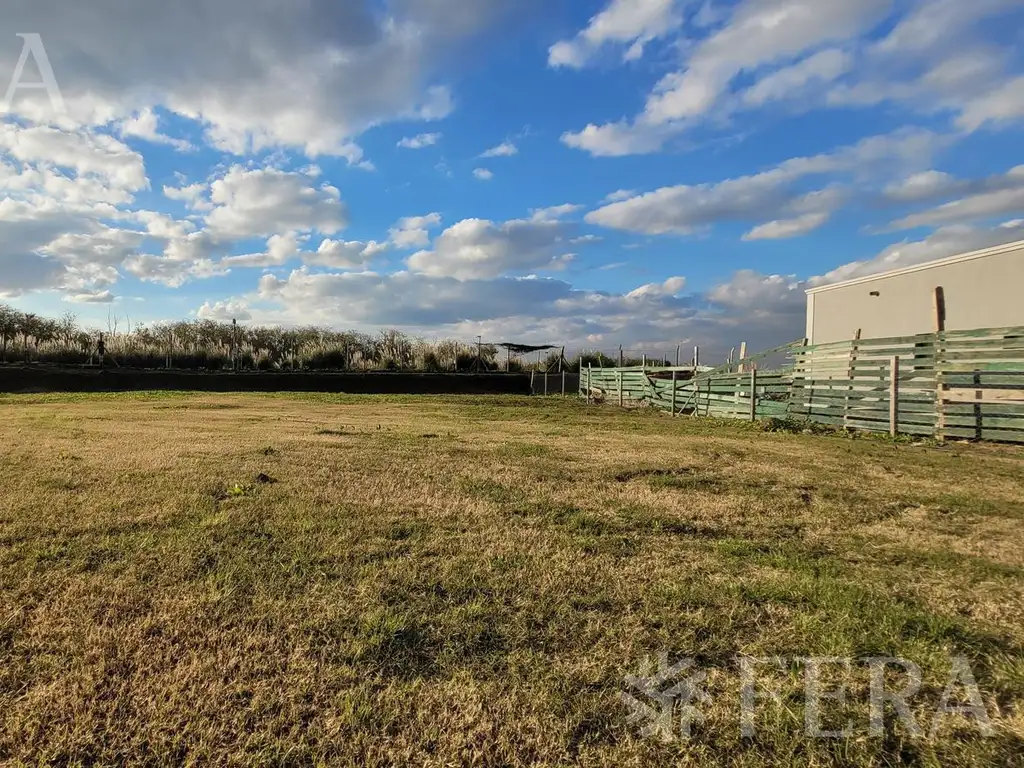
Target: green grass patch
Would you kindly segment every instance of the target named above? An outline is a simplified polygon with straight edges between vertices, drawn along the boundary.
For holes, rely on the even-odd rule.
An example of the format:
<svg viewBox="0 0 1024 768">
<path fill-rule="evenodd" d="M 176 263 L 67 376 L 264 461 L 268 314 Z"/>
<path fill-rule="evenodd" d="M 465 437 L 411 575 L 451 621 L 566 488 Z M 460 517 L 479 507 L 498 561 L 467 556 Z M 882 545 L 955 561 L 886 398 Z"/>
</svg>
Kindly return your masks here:
<svg viewBox="0 0 1024 768">
<path fill-rule="evenodd" d="M 767 433 L 751 425 L 605 408 L 554 398 L 387 397 L 149 393 L 144 395 L 4 396 L 0 431 L 0 762 L 15 765 L 221 764 L 314 765 L 478 765 L 966 766 L 1015 765 L 1024 751 L 1020 714 L 1024 705 L 1024 529 L 1024 458 L 1019 451 L 982 445 L 939 448 L 866 440 L 825 439 L 793 429 Z M 867 735 L 867 677 L 863 667 L 829 673 L 848 688 L 848 702 L 825 709 L 830 722 L 851 717 L 858 729 L 850 740 L 807 738 L 802 657 L 893 655 L 917 662 L 925 680 L 913 710 L 927 729 L 943 691 L 953 653 L 968 658 L 996 729 L 989 739 L 952 720 L 932 739 L 913 739 L 890 719 L 882 736 Z M 622 700 L 627 678 L 660 653 L 704 667 L 713 696 L 689 741 L 643 738 Z M 784 669 L 763 674 L 782 691 L 782 704 L 759 704 L 756 738 L 739 738 L 740 657 L 785 657 Z"/>
</svg>

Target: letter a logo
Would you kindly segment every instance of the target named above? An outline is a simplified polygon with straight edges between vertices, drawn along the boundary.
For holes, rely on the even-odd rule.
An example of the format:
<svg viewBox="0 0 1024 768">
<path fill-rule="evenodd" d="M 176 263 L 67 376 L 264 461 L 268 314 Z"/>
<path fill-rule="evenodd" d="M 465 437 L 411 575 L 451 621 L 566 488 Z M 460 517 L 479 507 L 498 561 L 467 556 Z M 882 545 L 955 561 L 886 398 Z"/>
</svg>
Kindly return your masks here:
<svg viewBox="0 0 1024 768">
<path fill-rule="evenodd" d="M 40 35 L 36 33 L 18 33 L 17 36 L 23 39 L 23 47 L 4 99 L 0 104 L 0 114 L 10 112 L 14 95 L 17 90 L 47 90 L 51 106 L 55 113 L 62 114 L 66 111 L 64 101 Z M 24 70 L 30 56 L 33 58 L 42 78 L 42 82 L 33 82 L 23 83 Z"/>
</svg>

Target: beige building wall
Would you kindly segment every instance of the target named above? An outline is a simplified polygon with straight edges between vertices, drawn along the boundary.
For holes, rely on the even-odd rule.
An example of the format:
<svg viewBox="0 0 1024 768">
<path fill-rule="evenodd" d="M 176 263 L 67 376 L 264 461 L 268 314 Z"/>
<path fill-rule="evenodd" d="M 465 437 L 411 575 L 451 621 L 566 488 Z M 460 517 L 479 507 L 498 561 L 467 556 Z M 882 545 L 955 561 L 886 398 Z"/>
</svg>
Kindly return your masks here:
<svg viewBox="0 0 1024 768">
<path fill-rule="evenodd" d="M 989 327 L 1024 326 L 1024 241 L 905 269 L 815 289 L 808 292 L 807 337 L 812 345 L 852 339 L 859 328 L 864 339 L 932 333 L 935 329 L 934 293 L 936 287 L 942 287 L 945 299 L 946 330 L 966 330 Z"/>
</svg>

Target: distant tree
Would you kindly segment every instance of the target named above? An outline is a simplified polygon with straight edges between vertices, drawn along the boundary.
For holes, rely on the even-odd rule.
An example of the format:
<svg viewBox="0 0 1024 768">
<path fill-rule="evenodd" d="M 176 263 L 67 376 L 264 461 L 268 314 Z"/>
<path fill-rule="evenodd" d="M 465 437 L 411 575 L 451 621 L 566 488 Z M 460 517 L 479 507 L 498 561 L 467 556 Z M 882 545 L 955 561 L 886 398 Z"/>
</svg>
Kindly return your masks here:
<svg viewBox="0 0 1024 768">
<path fill-rule="evenodd" d="M 0 344 L 2 344 L 2 361 L 7 363 L 7 351 L 9 344 L 17 338 L 22 324 L 21 319 L 21 313 L 8 305 L 0 303 Z"/>
<path fill-rule="evenodd" d="M 582 352 L 577 362 L 575 362 L 573 367 L 578 370 L 591 366 L 597 368 L 615 368 L 618 364 L 618 360 L 614 358 L 610 357 L 599 351 L 592 352 Z"/>
<path fill-rule="evenodd" d="M 561 351 L 550 351 L 543 360 L 541 370 L 548 371 L 553 371 L 558 370 L 561 359 Z"/>
<path fill-rule="evenodd" d="M 22 338 L 22 349 L 25 356 L 26 360 L 30 359 L 29 338 L 33 337 L 37 329 L 37 325 L 38 319 L 36 315 L 31 313 L 19 313 L 18 320 L 17 334 Z"/>
<path fill-rule="evenodd" d="M 412 337 L 397 329 L 384 330 L 372 336 L 362 332 L 333 330 L 319 325 L 291 328 L 246 326 L 206 319 L 135 325 L 127 318 L 110 314 L 104 335 L 108 350 L 134 366 L 149 367 L 179 366 L 196 369 L 219 369 L 230 363 L 232 351 L 237 354 L 240 367 L 264 370 L 287 369 L 328 370 L 341 368 L 438 371 L 453 370 L 496 370 L 504 355 L 492 344 L 467 343 L 449 339 L 430 341 Z M 20 312 L 7 304 L 0 304 L 0 359 L 8 360 L 10 348 L 22 351 L 25 359 L 65 361 L 70 357 L 88 353 L 95 345 L 99 331 L 80 327 L 74 314 L 69 312 L 54 320 Z"/>
<path fill-rule="evenodd" d="M 71 347 L 79 331 L 77 324 L 77 317 L 71 312 L 65 312 L 56 323 L 57 338 L 66 346 Z"/>
<path fill-rule="evenodd" d="M 41 344 L 45 344 L 59 339 L 60 327 L 58 322 L 47 318 L 38 318 L 37 316 L 33 332 L 34 347 L 38 355 L 39 348 Z"/>
</svg>

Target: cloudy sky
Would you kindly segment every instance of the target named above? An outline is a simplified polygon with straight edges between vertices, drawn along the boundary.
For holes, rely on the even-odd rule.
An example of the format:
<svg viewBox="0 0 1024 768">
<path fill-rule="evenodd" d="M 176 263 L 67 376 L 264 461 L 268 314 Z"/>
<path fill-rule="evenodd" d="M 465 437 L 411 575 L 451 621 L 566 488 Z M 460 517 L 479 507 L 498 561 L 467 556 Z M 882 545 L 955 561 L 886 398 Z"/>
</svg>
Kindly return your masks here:
<svg viewBox="0 0 1024 768">
<path fill-rule="evenodd" d="M 174 0 L 4 0 L 0 20 L 0 133 L 0 300 L 47 315 L 72 310 L 85 322 L 104 326 L 112 314 L 139 322 L 192 317 L 364 329 L 395 327 L 429 338 L 446 336 L 658 351 L 696 342 L 717 353 L 745 340 L 756 347 L 802 337 L 805 288 L 1024 237 L 1024 2 L 1020 0 Z M 45 81 L 48 68 L 57 89 L 10 87 Z"/>
</svg>

